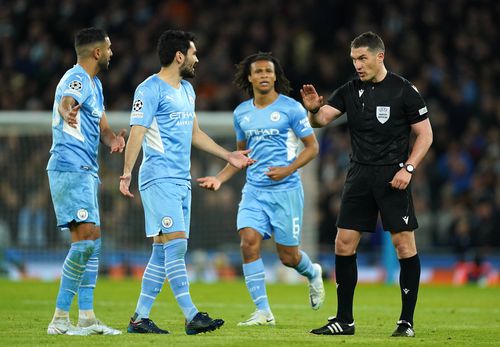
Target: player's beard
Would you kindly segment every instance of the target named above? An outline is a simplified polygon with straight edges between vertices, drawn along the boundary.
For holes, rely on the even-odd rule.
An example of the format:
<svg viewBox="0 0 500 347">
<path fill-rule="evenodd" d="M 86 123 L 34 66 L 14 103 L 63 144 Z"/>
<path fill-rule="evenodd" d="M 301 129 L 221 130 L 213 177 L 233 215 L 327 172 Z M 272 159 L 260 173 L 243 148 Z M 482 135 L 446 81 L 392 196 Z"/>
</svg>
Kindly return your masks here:
<svg viewBox="0 0 500 347">
<path fill-rule="evenodd" d="M 194 65 L 190 66 L 187 65 L 185 61 L 181 66 L 180 69 L 180 76 L 183 78 L 191 78 L 195 77 L 195 74 Z"/>
<path fill-rule="evenodd" d="M 109 61 L 108 59 L 104 59 L 98 62 L 99 71 L 107 71 L 109 68 Z"/>
</svg>

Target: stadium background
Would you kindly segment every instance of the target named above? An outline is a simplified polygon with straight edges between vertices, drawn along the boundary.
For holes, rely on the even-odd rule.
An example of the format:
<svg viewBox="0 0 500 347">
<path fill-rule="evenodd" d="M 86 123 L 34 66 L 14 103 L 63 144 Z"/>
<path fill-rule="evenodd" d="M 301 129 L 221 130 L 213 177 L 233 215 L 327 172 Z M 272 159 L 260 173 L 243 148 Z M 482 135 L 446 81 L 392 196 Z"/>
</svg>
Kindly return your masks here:
<svg viewBox="0 0 500 347">
<path fill-rule="evenodd" d="M 0 2 L 0 188 L 0 260 L 2 271 L 12 278 L 56 276 L 67 249 L 68 240 L 56 228 L 45 171 L 50 145 L 50 114 L 55 86 L 64 72 L 76 62 L 72 35 L 82 27 L 97 26 L 105 28 L 110 35 L 114 55 L 108 72 L 100 74 L 112 126 L 126 125 L 135 86 L 158 69 L 155 47 L 159 33 L 171 27 L 196 32 L 200 63 L 193 83 L 197 92 L 197 109 L 202 127 L 228 148 L 234 147 L 230 111 L 245 97 L 231 84 L 235 64 L 245 56 L 258 51 L 272 51 L 281 61 L 294 89 L 292 96 L 299 98 L 298 92 L 302 83 L 312 83 L 325 96 L 354 75 L 349 55 L 349 40 L 363 31 L 372 30 L 380 34 L 386 43 L 386 66 L 414 83 L 427 101 L 434 132 L 434 145 L 413 178 L 414 199 L 420 224 L 417 237 L 424 269 L 423 280 L 461 283 L 478 280 L 482 283 L 499 283 L 500 249 L 500 185 L 497 178 L 500 170 L 500 84 L 499 35 L 495 20 L 500 14 L 500 3 L 493 1 L 428 1 L 406 0 L 399 3 L 368 1 L 238 1 L 110 1 L 21 0 Z M 240 271 L 239 242 L 235 229 L 236 210 L 244 178 L 241 174 L 216 194 L 193 188 L 192 228 L 188 261 L 194 279 L 213 280 L 233 277 Z M 306 189 L 306 221 L 303 232 L 305 248 L 331 270 L 333 263 L 332 247 L 335 234 L 334 225 L 349 155 L 349 136 L 344 125 L 340 122 L 318 133 L 321 145 L 320 157 L 302 172 Z M 123 160 L 121 156 L 111 156 L 102 147 L 100 197 L 104 247 L 101 271 L 115 277 L 140 274 L 149 254 L 149 242 L 144 238 L 142 209 L 138 195 L 132 200 L 123 199 L 117 188 Z M 364 237 L 360 248 L 361 280 L 383 280 L 397 265 L 380 229 L 372 237 Z M 217 172 L 223 163 L 198 151 L 193 151 L 192 178 Z M 265 262 L 276 262 L 271 241 L 265 244 Z M 288 274 L 275 271 L 270 278 L 294 280 Z"/>
</svg>

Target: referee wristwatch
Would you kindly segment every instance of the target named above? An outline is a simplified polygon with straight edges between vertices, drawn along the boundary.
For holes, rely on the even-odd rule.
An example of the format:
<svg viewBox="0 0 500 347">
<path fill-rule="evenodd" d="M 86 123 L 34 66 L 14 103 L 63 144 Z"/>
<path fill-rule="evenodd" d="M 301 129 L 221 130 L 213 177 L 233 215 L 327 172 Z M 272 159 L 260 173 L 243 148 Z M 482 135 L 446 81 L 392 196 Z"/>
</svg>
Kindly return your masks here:
<svg viewBox="0 0 500 347">
<path fill-rule="evenodd" d="M 415 170 L 415 169 L 414 165 L 410 164 L 405 164 L 404 166 L 407 172 L 411 174 L 413 174 Z"/>
</svg>

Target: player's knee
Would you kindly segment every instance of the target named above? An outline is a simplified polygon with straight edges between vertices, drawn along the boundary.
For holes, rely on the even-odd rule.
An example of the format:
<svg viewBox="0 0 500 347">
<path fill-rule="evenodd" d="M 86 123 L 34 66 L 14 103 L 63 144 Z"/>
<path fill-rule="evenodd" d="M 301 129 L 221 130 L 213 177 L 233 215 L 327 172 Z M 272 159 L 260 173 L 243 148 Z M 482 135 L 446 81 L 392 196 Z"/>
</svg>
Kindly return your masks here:
<svg viewBox="0 0 500 347">
<path fill-rule="evenodd" d="M 242 238 L 240 242 L 240 248 L 242 252 L 246 254 L 250 253 L 254 253 L 259 251 L 258 249 L 259 245 L 256 241 L 250 238 Z"/>
</svg>

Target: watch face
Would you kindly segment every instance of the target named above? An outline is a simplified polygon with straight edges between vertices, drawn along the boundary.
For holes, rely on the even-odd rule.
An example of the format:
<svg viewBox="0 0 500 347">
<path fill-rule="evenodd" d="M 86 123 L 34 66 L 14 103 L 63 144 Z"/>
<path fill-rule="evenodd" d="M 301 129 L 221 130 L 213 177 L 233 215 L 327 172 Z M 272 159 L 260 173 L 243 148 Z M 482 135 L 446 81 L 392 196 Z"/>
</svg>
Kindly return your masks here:
<svg viewBox="0 0 500 347">
<path fill-rule="evenodd" d="M 406 166 L 406 170 L 410 173 L 412 173 L 414 170 L 414 166 L 410 164 L 407 164 Z"/>
</svg>

